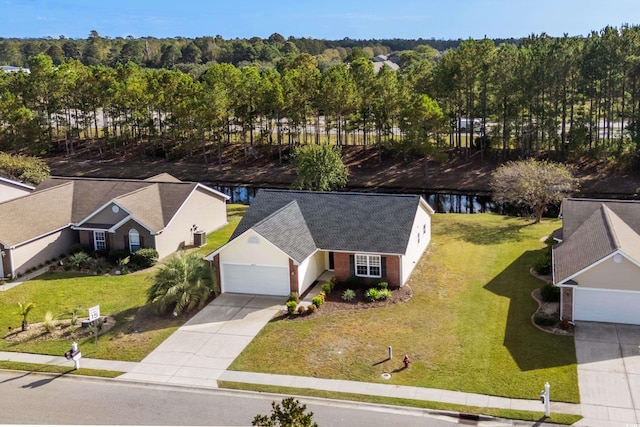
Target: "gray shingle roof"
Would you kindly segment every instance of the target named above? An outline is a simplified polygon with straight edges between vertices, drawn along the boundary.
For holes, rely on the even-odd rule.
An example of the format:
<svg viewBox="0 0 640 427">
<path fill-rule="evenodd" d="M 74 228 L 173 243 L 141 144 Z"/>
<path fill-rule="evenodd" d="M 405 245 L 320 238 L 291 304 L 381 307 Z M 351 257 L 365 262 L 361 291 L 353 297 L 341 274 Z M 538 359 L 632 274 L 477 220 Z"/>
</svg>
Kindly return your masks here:
<svg viewBox="0 0 640 427">
<path fill-rule="evenodd" d="M 611 207 L 608 202 L 604 203 L 601 201 L 598 209 L 594 211 L 560 244 L 553 248 L 553 259 L 554 279 L 555 283 L 561 283 L 578 272 L 619 250 L 636 260 L 640 261 L 640 235 L 627 224 Z M 625 204 L 621 211 L 628 213 L 627 208 L 631 205 Z M 563 223 L 567 214 L 563 207 Z M 636 208 L 640 214 L 640 204 L 636 204 Z M 573 226 L 573 222 L 569 220 L 570 225 Z"/>
<path fill-rule="evenodd" d="M 583 222 L 604 204 L 610 209 L 632 228 L 636 233 L 640 233 L 640 201 L 597 199 L 566 198 L 562 201 L 561 210 L 562 208 L 563 226 L 562 237 L 565 239 L 571 236 Z"/>
<path fill-rule="evenodd" d="M 248 210 L 231 237 L 233 239 L 291 203 L 296 201 L 301 217 L 294 214 L 292 207 L 285 214 L 273 216 L 273 221 L 281 221 L 279 227 L 297 229 L 304 233 L 298 221 L 302 218 L 317 249 L 339 251 L 397 254 L 405 254 L 414 220 L 421 198 L 416 195 L 401 195 L 343 192 L 320 192 L 273 190 L 260 190 Z M 286 253 L 294 252 L 304 254 L 308 249 L 309 239 L 305 237 L 299 247 L 283 249 Z M 293 221 L 290 225 L 286 221 Z"/>
<path fill-rule="evenodd" d="M 316 251 L 317 247 L 300 209 L 297 202 L 294 200 L 281 209 L 251 227 L 258 233 L 275 245 L 297 262 L 301 262 Z"/>
</svg>

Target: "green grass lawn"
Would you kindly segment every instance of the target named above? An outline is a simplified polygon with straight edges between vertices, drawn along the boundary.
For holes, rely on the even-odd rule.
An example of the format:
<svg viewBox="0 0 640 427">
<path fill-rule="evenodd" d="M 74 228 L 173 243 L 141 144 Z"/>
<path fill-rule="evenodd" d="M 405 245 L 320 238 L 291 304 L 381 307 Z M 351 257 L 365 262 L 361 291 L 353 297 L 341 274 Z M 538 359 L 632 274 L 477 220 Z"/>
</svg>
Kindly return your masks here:
<svg viewBox="0 0 640 427">
<path fill-rule="evenodd" d="M 21 318 L 17 313 L 19 302 L 34 302 L 36 306 L 29 315 L 28 319 L 30 323 L 42 322 L 47 311 L 51 311 L 57 319 L 71 319 L 69 312 L 75 308 L 84 309 L 79 315 L 86 317 L 88 308 L 100 304 L 101 315 L 116 317 L 116 326 L 99 337 L 97 352 L 93 338 L 86 338 L 78 342 L 84 356 L 94 358 L 134 361 L 141 360 L 185 322 L 189 317 L 173 318 L 155 315 L 145 304 L 147 290 L 152 283 L 152 272 L 141 272 L 120 276 L 93 276 L 85 274 L 70 272 L 47 273 L 0 294 L 0 336 L 4 336 L 11 328 L 15 329 L 20 328 Z M 0 339 L 0 350 L 57 355 L 63 355 L 70 347 L 71 339 L 35 339 L 20 343 L 15 343 Z M 242 205 L 228 205 L 229 224 L 207 236 L 207 245 L 198 249 L 199 253 L 206 255 L 226 243 L 247 208 Z"/>
<path fill-rule="evenodd" d="M 386 383 L 447 389 L 518 398 L 537 399 L 546 381 L 550 382 L 554 400 L 579 402 L 574 342 L 572 337 L 550 335 L 535 328 L 529 319 L 538 306 L 529 293 L 543 283 L 529 275 L 529 270 L 545 245 L 539 241 L 562 223 L 557 220 L 547 220 L 535 226 L 528 220 L 485 214 L 463 215 L 434 215 L 432 241 L 429 251 L 417 266 L 409 282 L 415 295 L 409 302 L 375 309 L 337 312 L 329 316 L 313 316 L 301 321 L 271 321 L 234 362 L 230 369 L 374 382 L 385 382 L 379 378 L 383 372 L 393 372 L 393 378 Z M 409 370 L 402 370 L 402 356 L 406 352 L 414 360 Z M 395 357 L 390 361 L 385 361 L 388 345 L 393 347 Z"/>
</svg>

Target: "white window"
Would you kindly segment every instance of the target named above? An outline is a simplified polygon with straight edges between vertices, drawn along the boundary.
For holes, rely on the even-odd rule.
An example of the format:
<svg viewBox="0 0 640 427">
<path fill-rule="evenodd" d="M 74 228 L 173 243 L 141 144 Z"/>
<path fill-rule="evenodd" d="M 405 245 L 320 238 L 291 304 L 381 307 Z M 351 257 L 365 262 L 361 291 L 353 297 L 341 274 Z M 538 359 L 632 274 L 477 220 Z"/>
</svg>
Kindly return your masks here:
<svg viewBox="0 0 640 427">
<path fill-rule="evenodd" d="M 106 239 L 105 232 L 103 231 L 94 231 L 93 235 L 94 237 L 94 249 L 97 251 L 106 249 Z"/>
<path fill-rule="evenodd" d="M 420 241 L 420 234 L 418 231 L 417 236 L 417 242 L 419 245 Z"/>
<path fill-rule="evenodd" d="M 140 237 L 138 231 L 132 228 L 129 232 L 129 249 L 131 253 L 133 253 L 139 249 L 140 249 Z"/>
<path fill-rule="evenodd" d="M 378 255 L 355 255 L 355 272 L 356 276 L 367 277 L 381 277 L 381 257 Z"/>
<path fill-rule="evenodd" d="M 423 234 L 426 234 L 426 224 L 424 224 L 423 227 Z"/>
</svg>

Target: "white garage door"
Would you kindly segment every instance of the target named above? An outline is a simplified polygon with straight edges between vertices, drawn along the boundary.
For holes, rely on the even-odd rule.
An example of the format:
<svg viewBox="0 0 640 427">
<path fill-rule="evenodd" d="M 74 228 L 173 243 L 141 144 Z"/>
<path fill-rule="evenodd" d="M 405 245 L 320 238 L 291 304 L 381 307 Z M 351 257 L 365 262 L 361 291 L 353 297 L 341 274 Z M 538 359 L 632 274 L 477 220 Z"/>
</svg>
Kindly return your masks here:
<svg viewBox="0 0 640 427">
<path fill-rule="evenodd" d="M 238 293 L 244 293 L 260 295 L 271 295 L 286 296 L 290 294 L 289 273 L 287 267 L 246 265 L 238 264 L 223 263 L 221 267 L 222 272 L 223 292 Z"/>
<path fill-rule="evenodd" d="M 579 320 L 608 322 L 615 323 L 640 324 L 640 292 L 616 291 L 581 288 L 576 288 L 574 294 L 574 319 Z"/>
</svg>

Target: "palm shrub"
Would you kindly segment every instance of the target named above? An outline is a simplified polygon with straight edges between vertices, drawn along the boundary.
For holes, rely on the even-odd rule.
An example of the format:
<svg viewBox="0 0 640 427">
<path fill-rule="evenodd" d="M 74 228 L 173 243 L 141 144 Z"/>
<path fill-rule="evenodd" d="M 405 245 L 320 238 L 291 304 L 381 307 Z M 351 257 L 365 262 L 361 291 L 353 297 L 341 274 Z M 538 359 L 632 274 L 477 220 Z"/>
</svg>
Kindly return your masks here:
<svg viewBox="0 0 640 427">
<path fill-rule="evenodd" d="M 165 264 L 154 276 L 154 282 L 147 292 L 147 301 L 157 313 L 171 313 L 175 316 L 203 308 L 206 304 L 214 290 L 214 285 L 210 266 L 196 253 L 189 254 L 181 253 L 168 260 Z"/>
<path fill-rule="evenodd" d="M 35 304 L 32 302 L 25 303 L 19 302 L 18 305 L 18 315 L 22 316 L 22 320 L 21 327 L 22 331 L 26 331 L 28 327 L 27 317 L 32 309 L 35 308 Z"/>
<path fill-rule="evenodd" d="M 90 263 L 91 257 L 86 253 L 82 251 L 77 252 L 70 256 L 68 261 L 71 266 L 76 269 L 79 270 L 85 267 Z"/>
</svg>

